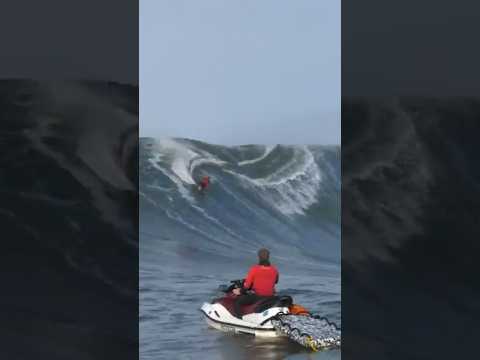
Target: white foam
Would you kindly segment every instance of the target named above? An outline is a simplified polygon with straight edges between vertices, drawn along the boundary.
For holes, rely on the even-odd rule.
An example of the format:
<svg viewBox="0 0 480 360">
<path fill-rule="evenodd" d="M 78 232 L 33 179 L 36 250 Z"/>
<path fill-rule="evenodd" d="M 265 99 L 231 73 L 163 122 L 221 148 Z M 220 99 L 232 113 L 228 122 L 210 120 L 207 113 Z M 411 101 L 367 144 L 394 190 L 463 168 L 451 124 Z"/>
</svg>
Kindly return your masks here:
<svg viewBox="0 0 480 360">
<path fill-rule="evenodd" d="M 155 140 L 152 150 L 152 156 L 149 160 L 153 167 L 159 170 L 175 184 L 183 198 L 187 199 L 190 203 L 194 203 L 195 201 L 191 194 L 192 188 L 196 183 L 192 175 L 196 167 L 205 164 L 212 164 L 221 166 L 226 163 L 203 151 L 194 149 L 192 145 L 188 145 L 181 143 L 169 138 L 164 138 L 160 140 Z"/>
<path fill-rule="evenodd" d="M 296 214 L 301 214 L 317 201 L 317 195 L 320 188 L 322 177 L 321 173 L 314 159 L 313 155 L 307 147 L 293 148 L 294 155 L 290 161 L 270 175 L 264 178 L 253 179 L 246 176 L 230 170 L 224 170 L 240 179 L 242 185 L 251 188 L 255 188 L 259 196 L 272 207 L 285 215 L 290 216 Z"/>
<path fill-rule="evenodd" d="M 155 201 L 151 199 L 144 193 L 140 191 L 139 190 L 139 195 L 145 198 L 148 202 L 152 203 L 155 207 L 158 207 L 158 205 Z"/>
<path fill-rule="evenodd" d="M 162 151 L 171 158 L 171 169 L 173 172 L 182 182 L 193 185 L 196 184 L 190 172 L 190 163 L 193 159 L 199 155 L 184 145 L 177 142 L 172 139 L 163 139 L 157 142 L 158 148 L 161 152 Z"/>
<path fill-rule="evenodd" d="M 160 191 L 163 192 L 170 192 L 174 189 L 173 188 L 169 188 L 158 186 L 159 185 L 146 184 L 145 186 L 149 188 L 155 189 Z"/>
<path fill-rule="evenodd" d="M 157 152 L 157 153 L 152 154 L 152 156 L 149 160 L 152 166 L 161 172 L 175 184 L 182 197 L 191 202 L 194 202 L 194 198 L 191 195 L 189 191 L 182 182 L 181 178 L 177 176 L 174 172 L 170 171 L 165 167 L 161 166 L 161 165 L 165 158 L 162 154 Z"/>
<path fill-rule="evenodd" d="M 238 166 L 242 166 L 249 165 L 259 162 L 264 159 L 274 150 L 276 146 L 266 146 L 265 149 L 264 153 L 259 157 L 254 159 L 242 161 L 237 164 Z"/>
<path fill-rule="evenodd" d="M 207 155 L 209 157 L 201 157 L 199 156 L 193 159 L 190 163 L 189 170 L 192 174 L 196 167 L 206 164 L 211 164 L 221 166 L 227 164 L 226 162 Z M 206 155 L 203 151 L 203 156 L 207 156 Z"/>
</svg>

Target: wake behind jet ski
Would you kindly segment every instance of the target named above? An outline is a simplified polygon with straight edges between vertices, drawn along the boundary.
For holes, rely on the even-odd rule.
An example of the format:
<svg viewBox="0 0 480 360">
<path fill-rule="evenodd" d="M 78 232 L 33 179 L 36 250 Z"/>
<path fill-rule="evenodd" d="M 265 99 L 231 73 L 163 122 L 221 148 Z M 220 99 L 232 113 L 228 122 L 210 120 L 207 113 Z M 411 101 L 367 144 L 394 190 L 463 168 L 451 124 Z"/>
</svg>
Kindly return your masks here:
<svg viewBox="0 0 480 360">
<path fill-rule="evenodd" d="M 238 296 L 234 291 L 241 288 L 244 282 L 243 280 L 233 280 L 230 286 L 224 286 L 222 290 L 225 295 L 208 303 L 204 303 L 201 310 L 205 316 L 207 324 L 214 328 L 225 332 L 254 335 L 258 337 L 286 337 L 314 351 L 336 348 L 340 347 L 341 341 L 340 330 L 337 325 L 320 316 L 311 314 L 302 306 L 294 304 L 291 297 L 287 295 L 266 297 L 248 305 L 241 306 L 241 316 L 235 316 L 234 302 Z"/>
</svg>

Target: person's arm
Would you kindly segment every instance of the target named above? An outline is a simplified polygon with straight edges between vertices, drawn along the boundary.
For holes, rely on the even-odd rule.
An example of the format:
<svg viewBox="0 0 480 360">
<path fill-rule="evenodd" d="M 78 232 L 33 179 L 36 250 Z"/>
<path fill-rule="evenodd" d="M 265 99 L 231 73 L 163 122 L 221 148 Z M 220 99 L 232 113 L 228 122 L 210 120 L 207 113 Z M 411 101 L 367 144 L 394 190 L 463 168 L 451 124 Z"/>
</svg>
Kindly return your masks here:
<svg viewBox="0 0 480 360">
<path fill-rule="evenodd" d="M 254 267 L 252 267 L 249 271 L 243 285 L 243 288 L 247 290 L 251 288 L 253 284 L 254 278 Z"/>
<path fill-rule="evenodd" d="M 279 280 L 279 274 L 277 270 L 277 274 L 275 284 L 277 284 Z"/>
</svg>

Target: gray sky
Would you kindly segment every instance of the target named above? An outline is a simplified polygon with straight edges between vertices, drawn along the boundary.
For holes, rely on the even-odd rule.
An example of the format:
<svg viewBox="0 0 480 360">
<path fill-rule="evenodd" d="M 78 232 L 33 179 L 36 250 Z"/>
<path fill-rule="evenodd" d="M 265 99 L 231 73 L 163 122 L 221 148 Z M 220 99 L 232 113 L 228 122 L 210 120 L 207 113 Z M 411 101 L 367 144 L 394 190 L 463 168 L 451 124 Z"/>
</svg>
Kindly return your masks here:
<svg viewBox="0 0 480 360">
<path fill-rule="evenodd" d="M 300 144 L 340 144 L 341 59 L 340 0 L 140 0 L 140 136 L 157 137 L 167 136 L 191 138 L 219 144 L 273 144 L 277 143 Z"/>
</svg>

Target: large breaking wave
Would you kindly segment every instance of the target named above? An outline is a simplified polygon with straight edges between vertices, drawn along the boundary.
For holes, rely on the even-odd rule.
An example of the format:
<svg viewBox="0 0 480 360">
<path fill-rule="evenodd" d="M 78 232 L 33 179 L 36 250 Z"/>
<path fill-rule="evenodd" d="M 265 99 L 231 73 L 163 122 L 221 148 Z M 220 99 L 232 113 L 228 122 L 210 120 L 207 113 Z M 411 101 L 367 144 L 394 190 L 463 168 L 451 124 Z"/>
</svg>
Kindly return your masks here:
<svg viewBox="0 0 480 360">
<path fill-rule="evenodd" d="M 138 235 L 137 231 L 138 161 L 138 87 L 102 82 L 9 80 L 0 82 L 0 178 L 1 190 L 0 221 L 3 242 L 4 290 L 1 300 L 2 310 L 2 359 L 32 358 L 67 359 L 104 358 L 106 353 L 117 359 L 133 359 L 138 353 L 138 333 L 135 325 L 138 320 Z"/>
<path fill-rule="evenodd" d="M 478 352 L 478 328 L 479 310 L 478 272 L 480 195 L 480 170 L 478 158 L 480 103 L 477 99 L 369 98 L 344 101 L 342 109 L 342 324 L 343 349 L 341 355 L 352 358 L 427 359 L 452 358 L 469 358 Z"/>
<path fill-rule="evenodd" d="M 202 257 L 249 258 L 261 246 L 274 247 L 278 261 L 300 258 L 315 263 L 320 259 L 329 262 L 340 263 L 340 150 L 338 146 L 268 146 L 252 145 L 229 147 L 208 144 L 197 141 L 181 139 L 160 139 L 142 138 L 140 142 L 140 214 L 142 235 L 163 236 L 162 249 L 162 253 L 179 255 L 179 248 L 188 249 L 186 256 L 202 253 Z M 199 194 L 195 186 L 199 178 L 206 174 L 211 176 L 212 184 L 206 194 Z"/>
</svg>

